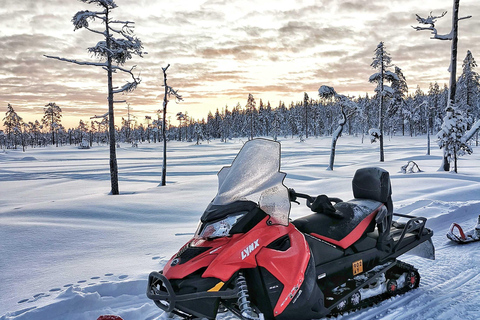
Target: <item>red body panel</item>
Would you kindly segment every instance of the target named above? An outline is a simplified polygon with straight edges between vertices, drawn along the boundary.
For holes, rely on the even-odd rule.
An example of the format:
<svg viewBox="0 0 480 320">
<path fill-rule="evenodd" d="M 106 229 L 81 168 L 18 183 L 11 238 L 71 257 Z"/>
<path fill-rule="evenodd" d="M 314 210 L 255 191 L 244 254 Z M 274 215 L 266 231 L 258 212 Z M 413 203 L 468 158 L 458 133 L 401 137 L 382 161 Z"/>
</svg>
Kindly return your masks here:
<svg viewBox="0 0 480 320">
<path fill-rule="evenodd" d="M 165 276 L 169 279 L 181 279 L 201 268 L 207 268 L 201 277 L 213 277 L 226 282 L 232 277 L 234 273 L 242 269 L 254 268 L 258 266 L 264 267 L 285 286 L 274 309 L 275 317 L 282 313 L 295 296 L 304 280 L 305 273 L 310 257 L 309 247 L 303 235 L 291 224 L 287 226 L 267 224 L 268 216 L 246 234 L 237 234 L 227 237 L 208 240 L 194 238 L 187 243 L 191 247 L 210 247 L 211 249 L 184 263 L 171 266 L 171 263 L 175 256 L 170 259 L 163 271 Z M 287 234 L 290 238 L 291 247 L 284 251 L 280 251 L 266 247 L 275 240 Z"/>
<path fill-rule="evenodd" d="M 207 267 L 207 270 L 203 273 L 203 277 L 215 277 L 225 282 L 230 279 L 232 275 L 240 269 L 253 268 L 257 267 L 256 255 L 261 249 L 288 232 L 287 227 L 278 225 L 267 225 L 268 217 L 267 217 L 245 234 L 235 234 L 230 237 L 225 237 L 209 240 L 192 238 L 186 245 L 193 247 L 210 247 L 211 249 L 201 254 L 185 263 L 171 266 L 171 263 L 175 256 L 170 259 L 163 271 L 165 276 L 169 279 L 181 279 L 201 268 Z"/>
<path fill-rule="evenodd" d="M 302 233 L 295 228 L 291 223 L 288 227 L 283 227 L 287 232 L 290 238 L 291 247 L 285 251 L 279 251 L 263 247 L 257 256 L 258 265 L 264 267 L 285 286 L 274 309 L 274 315 L 277 316 L 282 313 L 295 296 L 304 280 L 306 270 L 310 257 L 310 249 Z"/>
</svg>

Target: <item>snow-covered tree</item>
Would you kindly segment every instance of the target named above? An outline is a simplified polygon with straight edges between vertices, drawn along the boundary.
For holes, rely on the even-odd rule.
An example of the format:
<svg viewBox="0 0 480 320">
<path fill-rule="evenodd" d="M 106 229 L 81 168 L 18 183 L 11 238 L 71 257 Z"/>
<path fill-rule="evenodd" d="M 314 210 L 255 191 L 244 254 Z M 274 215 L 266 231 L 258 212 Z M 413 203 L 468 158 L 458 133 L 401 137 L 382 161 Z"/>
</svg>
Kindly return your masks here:
<svg viewBox="0 0 480 320">
<path fill-rule="evenodd" d="M 103 62 L 86 62 L 52 56 L 45 57 L 82 65 L 97 66 L 107 71 L 109 127 L 111 190 L 111 194 L 119 194 L 118 181 L 118 170 L 116 154 L 116 147 L 114 113 L 114 94 L 133 91 L 141 81 L 139 77 L 133 74 L 134 66 L 128 70 L 122 66 L 135 55 L 141 56 L 144 54 L 142 42 L 134 35 L 133 30 L 134 22 L 115 20 L 111 18 L 111 11 L 118 7 L 114 0 L 79 0 L 87 4 L 93 4 L 99 6 L 101 11 L 91 11 L 87 10 L 77 12 L 72 19 L 75 31 L 83 28 L 104 38 L 94 46 L 87 49 L 90 53 Z M 120 72 L 130 76 L 131 79 L 122 86 L 117 88 L 113 86 L 113 73 L 118 73 Z M 97 20 L 102 23 L 103 29 L 98 30 L 91 27 L 90 23 Z"/>
<path fill-rule="evenodd" d="M 308 129 L 309 109 L 309 97 L 307 93 L 305 91 L 304 94 L 304 102 L 303 100 L 305 115 L 305 138 L 308 139 Z"/>
<path fill-rule="evenodd" d="M 378 85 L 375 90 L 379 101 L 379 119 L 378 124 L 379 124 L 380 160 L 382 163 L 384 160 L 384 138 L 383 140 L 384 132 L 384 107 L 385 97 L 393 95 L 394 91 L 391 87 L 386 84 L 387 82 L 401 81 L 395 73 L 388 70 L 391 65 L 391 61 L 390 54 L 386 50 L 383 42 L 380 42 L 374 52 L 373 63 L 372 61 L 371 66 L 379 71 L 370 76 L 369 81 Z"/>
<path fill-rule="evenodd" d="M 467 123 L 462 112 L 454 105 L 448 108 L 440 131 L 437 135 L 439 147 L 444 149 L 447 156 L 447 162 L 454 162 L 454 171 L 457 172 L 457 158 L 466 154 L 472 154 L 472 149 L 462 138 L 465 134 L 467 130 Z"/>
<path fill-rule="evenodd" d="M 395 74 L 398 76 L 392 80 L 391 88 L 393 89 L 393 93 L 387 105 L 386 115 L 387 127 L 391 134 L 394 134 L 396 126 L 398 125 L 398 123 L 403 121 L 401 115 L 403 113 L 398 111 L 401 110 L 405 107 L 405 99 L 408 92 L 408 86 L 404 75 L 401 69 L 397 66 L 395 66 Z"/>
<path fill-rule="evenodd" d="M 8 103 L 7 109 L 7 113 L 6 111 L 5 116 L 3 119 L 5 128 L 6 128 L 7 137 L 10 144 L 12 143 L 12 132 L 14 136 L 13 141 L 14 148 L 16 148 L 16 135 L 20 132 L 23 121 L 22 117 L 19 116 L 15 111 L 12 105 Z"/>
<path fill-rule="evenodd" d="M 462 65 L 462 73 L 457 82 L 456 105 L 467 114 L 468 129 L 472 126 L 474 121 L 479 119 L 478 108 L 478 101 L 480 90 L 480 75 L 473 69 L 478 66 L 472 54 L 469 49 Z"/>
<path fill-rule="evenodd" d="M 326 100 L 333 99 L 340 104 L 341 118 L 338 122 L 338 126 L 334 132 L 332 136 L 331 149 L 329 165 L 327 170 L 333 170 L 335 156 L 336 144 L 340 136 L 347 121 L 347 118 L 355 113 L 357 109 L 357 105 L 349 98 L 336 92 L 333 87 L 322 85 L 318 91 L 321 98 Z M 348 117 L 345 111 L 346 108 L 348 115 Z"/>
<path fill-rule="evenodd" d="M 439 35 L 435 25 L 436 21 L 444 16 L 448 12 L 444 11 L 440 16 L 433 16 L 431 13 L 427 18 L 423 18 L 416 14 L 417 21 L 421 24 L 428 25 L 427 27 L 414 27 L 414 29 L 418 31 L 425 30 L 430 30 L 432 34 L 432 39 L 443 40 L 452 40 L 451 51 L 451 57 L 449 69 L 450 74 L 449 87 L 449 97 L 446 111 L 449 112 L 454 113 L 453 106 L 455 104 L 456 82 L 457 55 L 458 37 L 458 22 L 461 20 L 471 18 L 470 16 L 459 18 L 458 13 L 460 0 L 453 0 L 452 21 L 452 27 L 449 33 L 444 35 Z M 450 171 L 450 162 L 451 154 L 445 154 L 451 149 L 447 148 L 444 148 L 444 153 L 442 166 L 444 171 Z"/>
<path fill-rule="evenodd" d="M 256 112 L 255 106 L 256 104 L 255 100 L 252 94 L 249 94 L 248 97 L 247 101 L 246 108 L 249 114 L 250 122 L 249 120 L 250 126 L 250 140 L 252 140 L 254 136 L 254 115 Z"/>
<path fill-rule="evenodd" d="M 46 105 L 45 106 L 44 111 L 44 115 L 42 119 L 42 123 L 46 126 L 50 127 L 52 145 L 55 144 L 55 138 L 54 134 L 56 129 L 60 123 L 62 115 L 61 114 L 62 110 L 55 102 L 51 102 Z M 57 139 L 57 148 L 58 146 L 58 137 Z"/>
</svg>

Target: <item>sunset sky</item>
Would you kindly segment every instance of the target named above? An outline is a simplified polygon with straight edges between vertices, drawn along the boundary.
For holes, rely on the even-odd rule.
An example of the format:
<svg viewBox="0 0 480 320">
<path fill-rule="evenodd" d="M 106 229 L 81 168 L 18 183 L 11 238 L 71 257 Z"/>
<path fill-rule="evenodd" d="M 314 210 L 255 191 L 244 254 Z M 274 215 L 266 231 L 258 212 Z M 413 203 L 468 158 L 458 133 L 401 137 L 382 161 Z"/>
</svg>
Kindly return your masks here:
<svg viewBox="0 0 480 320">
<path fill-rule="evenodd" d="M 439 34 L 449 33 L 451 26 L 452 0 L 316 0 L 262 0 L 116 0 L 118 8 L 113 11 L 113 19 L 135 21 L 135 33 L 143 42 L 147 54 L 142 58 L 135 56 L 125 66 L 137 65 L 136 71 L 143 81 L 134 93 L 116 96 L 117 100 L 127 100 L 139 122 L 143 124 L 146 115 L 156 118 L 156 110 L 160 109 L 163 96 L 163 77 L 161 68 L 169 64 L 168 83 L 182 94 L 185 101 L 178 104 L 172 101 L 167 108 L 173 121 L 177 112 L 182 111 L 196 119 L 206 118 L 209 110 L 222 109 L 227 105 L 231 110 L 238 102 L 244 107 L 249 93 L 253 94 L 258 104 L 260 99 L 276 108 L 279 102 L 302 101 L 304 91 L 312 98 L 317 98 L 320 85 L 331 85 L 340 93 L 354 95 L 373 94 L 374 85 L 368 82 L 369 76 L 375 72 L 370 66 L 374 50 L 379 42 L 383 40 L 393 62 L 403 70 L 411 92 L 418 86 L 427 91 L 430 82 L 448 83 L 448 71 L 451 41 L 431 40 L 429 31 L 414 31 L 411 26 L 416 26 L 415 13 L 425 17 L 432 11 L 435 16 L 446 10 L 448 14 L 436 23 Z M 2 120 L 9 102 L 25 121 L 41 120 L 46 103 L 54 102 L 62 108 L 62 123 L 66 128 L 77 126 L 80 118 L 86 121 L 92 116 L 104 114 L 107 110 L 106 91 L 106 72 L 97 67 L 81 66 L 45 58 L 45 54 L 80 60 L 96 62 L 85 50 L 96 44 L 100 37 L 84 29 L 73 31 L 71 19 L 76 12 L 82 10 L 96 11 L 99 7 L 74 0 L 0 0 L 0 80 L 0 114 Z M 459 21 L 458 71 L 468 49 L 474 56 L 480 62 L 480 2 L 476 0 L 460 0 L 460 16 L 473 15 L 471 19 Z M 116 118 L 126 116 L 126 104 L 116 104 Z M 120 87 L 128 78 L 117 76 L 114 83 Z M 102 28 L 99 23 L 92 23 L 92 27 Z"/>
</svg>

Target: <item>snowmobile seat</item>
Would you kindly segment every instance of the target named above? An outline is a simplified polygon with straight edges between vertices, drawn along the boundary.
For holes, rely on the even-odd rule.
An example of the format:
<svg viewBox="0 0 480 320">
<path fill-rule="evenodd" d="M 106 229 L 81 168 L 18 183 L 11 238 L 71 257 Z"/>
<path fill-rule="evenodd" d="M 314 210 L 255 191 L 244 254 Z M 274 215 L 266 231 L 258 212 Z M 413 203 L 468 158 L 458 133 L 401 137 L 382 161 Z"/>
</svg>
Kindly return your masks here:
<svg viewBox="0 0 480 320">
<path fill-rule="evenodd" d="M 354 199 L 347 202 L 342 202 L 338 203 L 334 206 L 336 210 L 335 215 L 323 214 L 316 213 L 297 219 L 292 222 L 299 231 L 310 234 L 315 237 L 333 244 L 345 249 L 349 247 L 362 237 L 365 233 L 372 232 L 375 227 L 375 216 L 385 207 L 382 203 L 372 200 L 363 200 Z"/>
<path fill-rule="evenodd" d="M 379 234 L 378 242 L 382 248 L 383 243 L 390 243 L 389 231 L 392 222 L 393 208 L 391 197 L 391 186 L 388 172 L 380 168 L 373 167 L 360 169 L 356 172 L 352 182 L 352 188 L 355 199 L 345 202 L 340 202 L 335 205 L 335 214 L 320 214 L 316 213 L 297 219 L 292 222 L 299 231 L 310 234 L 315 237 L 333 244 L 345 249 L 349 247 L 361 238 L 365 234 L 373 232 L 377 225 Z"/>
</svg>

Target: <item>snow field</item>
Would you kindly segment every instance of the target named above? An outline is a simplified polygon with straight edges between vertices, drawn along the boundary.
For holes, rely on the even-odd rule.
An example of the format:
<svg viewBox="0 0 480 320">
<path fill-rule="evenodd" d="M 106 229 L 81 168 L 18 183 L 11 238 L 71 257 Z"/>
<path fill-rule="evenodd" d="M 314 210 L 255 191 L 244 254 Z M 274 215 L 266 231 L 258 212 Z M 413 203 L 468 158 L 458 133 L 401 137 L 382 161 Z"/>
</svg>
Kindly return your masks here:
<svg viewBox="0 0 480 320">
<path fill-rule="evenodd" d="M 137 149 L 123 144 L 117 152 L 120 181 L 120 196 L 109 196 L 108 146 L 99 146 L 86 150 L 79 150 L 72 146 L 29 149 L 24 153 L 19 150 L 0 151 L 0 284 L 0 320 L 95 319 L 102 314 L 117 314 L 128 320 L 148 319 L 157 320 L 164 318 L 161 311 L 145 295 L 147 276 L 151 270 L 161 270 L 166 261 L 188 240 L 205 208 L 216 194 L 217 184 L 216 174 L 224 165 L 229 165 L 243 144 L 239 139 L 224 144 L 217 141 L 196 146 L 190 143 L 170 142 L 168 148 L 167 187 L 157 187 L 161 180 L 162 144 L 139 144 Z M 331 138 L 311 138 L 304 142 L 293 139 L 282 139 L 282 171 L 288 174 L 284 184 L 298 191 L 314 195 L 325 194 L 347 200 L 352 198 L 351 180 L 358 167 L 381 166 L 391 174 L 395 212 L 428 217 L 427 227 L 433 228 L 437 259 L 432 261 L 406 255 L 401 259 L 418 267 L 422 279 L 419 289 L 388 300 L 374 307 L 337 317 L 341 319 L 477 319 L 480 312 L 480 261 L 477 243 L 460 246 L 452 243 L 444 236 L 453 221 L 467 228 L 473 226 L 480 211 L 480 149 L 475 146 L 473 155 L 460 158 L 458 174 L 438 171 L 441 161 L 442 151 L 432 144 L 432 155 L 426 156 L 426 137 L 394 137 L 385 141 L 385 163 L 379 163 L 378 144 L 361 143 L 361 137 L 346 137 L 338 139 L 334 170 L 327 171 Z M 423 172 L 411 174 L 400 173 L 400 167 L 409 160 L 415 160 Z M 292 204 L 291 218 L 296 218 L 310 212 L 303 204 Z M 219 319 L 234 319 L 230 314 L 220 315 Z"/>
</svg>

